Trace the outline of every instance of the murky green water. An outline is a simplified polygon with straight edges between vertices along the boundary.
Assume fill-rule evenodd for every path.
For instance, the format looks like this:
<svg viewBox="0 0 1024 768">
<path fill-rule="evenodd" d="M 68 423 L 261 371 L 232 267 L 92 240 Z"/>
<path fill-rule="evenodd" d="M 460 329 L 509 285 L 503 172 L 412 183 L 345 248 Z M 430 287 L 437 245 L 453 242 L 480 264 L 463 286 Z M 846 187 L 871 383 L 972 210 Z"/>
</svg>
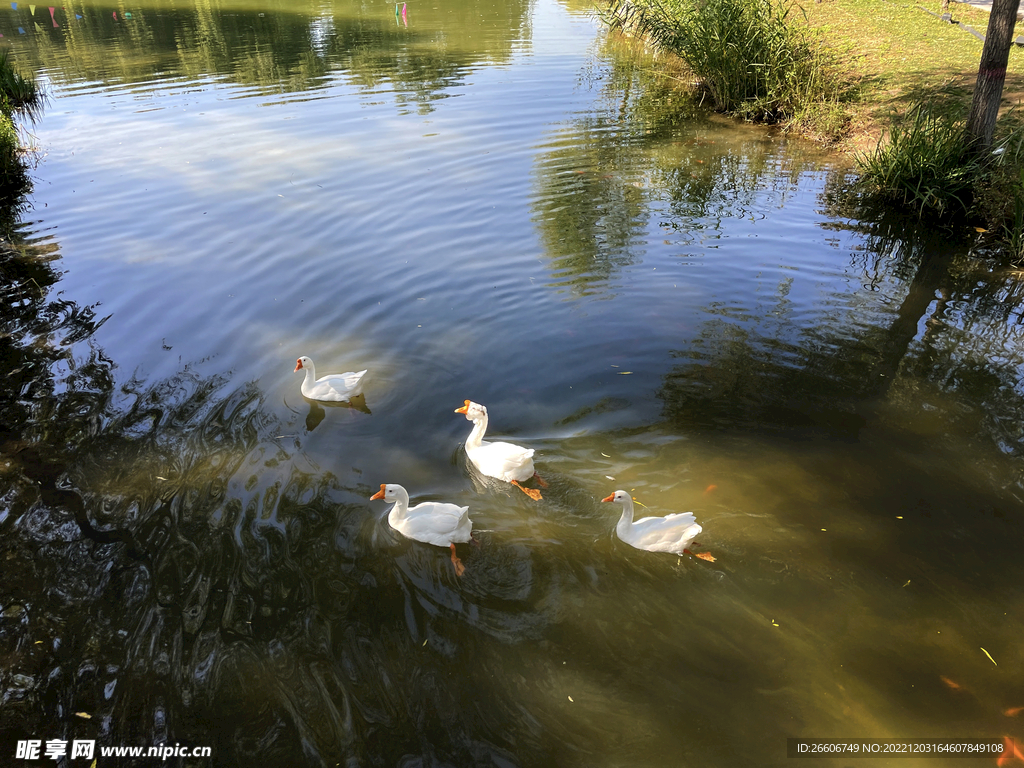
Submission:
<svg viewBox="0 0 1024 768">
<path fill-rule="evenodd" d="M 1024 737 L 1024 616 L 1021 282 L 971 255 L 970 242 L 898 219 L 861 220 L 841 202 L 845 171 L 834 159 L 790 138 L 699 113 L 651 72 L 621 64 L 586 11 L 549 1 L 338 3 L 165 3 L 12 7 L 0 11 L 0 32 L 19 63 L 46 82 L 51 101 L 33 133 L 40 155 L 19 251 L 2 256 L 5 384 L 0 392 L 0 764 L 14 763 L 18 740 L 91 739 L 101 746 L 210 745 L 212 760 L 168 759 L 166 765 L 784 766 L 787 737 Z M 404 484 L 415 501 L 438 499 L 469 505 L 481 546 L 460 548 L 467 574 L 456 579 L 446 550 L 398 539 L 372 493 L 389 482 Z M 541 502 L 472 474 L 461 447 L 470 425 L 452 411 L 469 397 L 490 407 L 491 433 L 533 448 L 548 487 Z M 693 509 L 715 562 L 635 551 L 612 537 L 617 508 L 597 501 L 623 487 L 655 514 Z M 302 399 L 294 359 L 307 353 L 326 371 L 370 369 L 358 407 L 317 406 Z M 99 758 L 99 765 L 161 765 L 157 760 Z M 867 767 L 885 759 L 808 762 Z"/>
</svg>

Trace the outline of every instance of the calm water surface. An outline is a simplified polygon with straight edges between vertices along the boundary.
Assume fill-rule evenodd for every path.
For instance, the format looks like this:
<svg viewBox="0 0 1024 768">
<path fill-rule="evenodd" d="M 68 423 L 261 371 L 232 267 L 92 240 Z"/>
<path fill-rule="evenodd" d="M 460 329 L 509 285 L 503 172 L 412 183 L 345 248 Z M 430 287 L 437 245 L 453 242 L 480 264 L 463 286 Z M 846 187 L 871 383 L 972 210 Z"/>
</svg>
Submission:
<svg viewBox="0 0 1024 768">
<path fill-rule="evenodd" d="M 585 9 L 550 0 L 273 3 L 144 3 L 2 9 L 0 31 L 20 66 L 37 74 L 51 98 L 32 134 L 40 155 L 18 253 L 5 255 L 0 530 L 0 764 L 12 761 L 18 739 L 92 739 L 105 746 L 210 745 L 214 758 L 165 764 L 265 766 L 786 766 L 786 737 L 1024 737 L 1024 615 L 1021 282 L 971 254 L 971 242 L 894 218 L 858 216 L 843 203 L 847 169 L 796 139 L 699 113 L 644 61 L 626 63 Z M 469 504 L 481 546 L 461 549 L 467 572 L 457 579 L 446 551 L 397 538 L 372 495 L 382 482 L 405 484 L 413 498 Z M 548 486 L 541 502 L 471 472 L 461 446 L 471 426 L 452 411 L 468 397 L 489 406 L 492 434 L 531 447 Z M 654 514 L 694 510 L 715 562 L 635 551 L 612 536 L 618 508 L 597 500 L 622 487 Z M 364 398 L 346 408 L 303 400 L 293 361 L 305 353 L 325 372 L 368 369 Z"/>
</svg>

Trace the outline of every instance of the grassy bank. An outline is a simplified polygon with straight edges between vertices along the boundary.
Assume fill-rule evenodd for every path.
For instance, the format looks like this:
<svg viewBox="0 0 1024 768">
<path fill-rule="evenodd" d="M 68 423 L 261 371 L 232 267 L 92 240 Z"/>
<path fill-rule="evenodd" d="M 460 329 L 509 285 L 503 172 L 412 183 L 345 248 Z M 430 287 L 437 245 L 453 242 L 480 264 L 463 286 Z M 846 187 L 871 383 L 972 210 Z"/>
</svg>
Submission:
<svg viewBox="0 0 1024 768">
<path fill-rule="evenodd" d="M 962 141 L 983 43 L 961 27 L 941 21 L 921 8 L 940 14 L 940 2 L 897 3 L 886 0 L 834 1 L 810 5 L 806 22 L 824 33 L 857 83 L 855 98 L 850 100 L 850 129 L 843 146 L 857 157 L 864 194 L 892 202 L 950 226 L 982 230 L 988 242 L 1016 264 L 1024 262 L 1024 111 L 1024 48 L 1011 46 L 1000 116 L 995 137 L 998 154 L 979 159 L 967 155 Z M 986 34 L 988 12 L 951 2 L 952 19 Z M 1018 23 L 1014 36 L 1024 35 L 1024 24 Z"/>
<path fill-rule="evenodd" d="M 678 57 L 692 73 L 695 86 L 716 110 L 763 122 L 827 123 L 842 111 L 839 105 L 846 97 L 850 86 L 832 49 L 823 42 L 823 34 L 796 18 L 800 9 L 784 0 L 609 0 L 601 12 L 607 24 L 643 39 Z M 835 135 L 845 128 L 840 122 L 830 128 Z"/>
<path fill-rule="evenodd" d="M 820 30 L 840 58 L 844 69 L 855 83 L 855 90 L 849 103 L 851 122 L 846 141 L 848 148 L 871 149 L 890 125 L 892 112 L 903 112 L 915 102 L 939 103 L 950 108 L 962 107 L 965 115 L 970 102 L 982 48 L 982 42 L 958 26 L 942 22 L 918 7 L 940 14 L 940 3 L 936 0 L 918 3 L 883 0 L 831 0 L 804 5 L 807 25 Z M 1003 104 L 1006 111 L 1024 99 L 1024 49 L 1015 46 L 1011 48 Z M 953 2 L 950 8 L 953 18 L 984 34 L 988 23 L 988 12 Z M 1014 35 L 1024 35 L 1024 27 L 1019 23 Z M 1018 121 L 1017 115 L 1012 115 L 1009 122 Z"/>
<path fill-rule="evenodd" d="M 921 8 L 940 13 L 939 0 L 921 4 L 883 0 L 829 0 L 801 5 L 780 0 L 612 0 L 603 15 L 610 23 L 681 58 L 716 109 L 750 119 L 779 122 L 835 145 L 856 156 L 862 177 L 858 194 L 904 207 L 952 226 L 987 230 L 989 239 L 1015 260 L 1024 263 L 1024 107 L 1016 109 L 1024 100 L 1024 47 L 1011 49 L 1001 116 L 995 137 L 1002 153 L 979 162 L 965 156 L 961 141 L 983 43 L 959 26 L 946 23 Z M 966 5 L 951 3 L 952 18 L 985 34 L 989 14 Z M 1024 23 L 1014 33 L 1024 35 Z"/>
</svg>

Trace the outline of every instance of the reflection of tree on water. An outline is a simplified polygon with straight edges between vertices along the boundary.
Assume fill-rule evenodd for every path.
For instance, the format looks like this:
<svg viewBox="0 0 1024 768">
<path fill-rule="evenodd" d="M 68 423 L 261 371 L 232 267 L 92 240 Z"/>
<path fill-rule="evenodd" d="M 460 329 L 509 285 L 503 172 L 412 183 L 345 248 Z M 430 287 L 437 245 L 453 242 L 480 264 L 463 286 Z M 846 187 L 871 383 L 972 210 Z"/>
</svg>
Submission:
<svg viewBox="0 0 1024 768">
<path fill-rule="evenodd" d="M 938 401 L 959 402 L 961 411 L 949 408 L 950 429 L 967 414 L 988 435 L 1004 454 L 1024 451 L 1024 433 L 1020 427 L 1024 393 L 1024 354 L 1018 318 L 1024 291 L 1015 275 L 993 275 L 982 261 L 947 244 L 948 235 L 882 213 L 876 221 L 865 219 L 831 227 L 856 231 L 863 237 L 862 245 L 852 252 L 850 273 L 860 276 L 862 294 L 888 289 L 892 295 L 866 303 L 855 294 L 843 304 L 834 304 L 825 323 L 796 328 L 776 318 L 786 318 L 785 285 L 781 285 L 774 307 L 753 317 L 723 317 L 707 323 L 686 349 L 673 354 L 682 361 L 665 377 L 661 393 L 667 418 L 675 424 L 699 428 L 812 432 L 854 438 L 867 419 L 875 418 L 883 402 L 902 403 L 914 411 L 927 390 L 943 394 Z M 837 203 L 830 185 L 824 197 L 839 222 L 852 213 Z"/>
<path fill-rule="evenodd" d="M 482 61 L 506 61 L 527 27 L 527 2 L 516 0 L 481 6 L 472 0 L 446 5 L 441 14 L 425 7 L 415 8 L 413 29 L 396 28 L 387 3 L 374 9 L 342 4 L 313 4 L 266 13 L 203 0 L 197 0 L 193 9 L 172 8 L 159 4 L 135 6 L 129 19 L 102 6 L 75 3 L 58 12 L 68 18 L 58 29 L 46 26 L 22 37 L 16 31 L 31 16 L 28 6 L 0 15 L 0 32 L 18 38 L 19 56 L 60 86 L 86 81 L 137 83 L 178 78 L 194 81 L 217 77 L 272 93 L 292 93 L 321 89 L 334 84 L 337 72 L 363 88 L 376 90 L 387 84 L 403 103 L 414 104 L 419 111 L 428 113 L 447 88 L 462 81 L 472 66 Z"/>
<path fill-rule="evenodd" d="M 661 394 L 669 421 L 688 427 L 821 431 L 834 435 L 855 436 L 870 409 L 904 374 L 925 372 L 927 378 L 1008 408 L 990 424 L 999 441 L 1020 450 L 1022 434 L 1018 426 L 1024 364 L 1013 315 L 1022 291 L 1017 280 L 977 279 L 978 261 L 957 254 L 948 237 L 888 212 L 855 210 L 843 170 L 828 175 L 821 199 L 830 220 L 824 227 L 863 237 L 850 256 L 850 274 L 859 275 L 862 287 L 846 297 L 828 297 L 835 304 L 824 323 L 794 325 L 788 297 L 793 280 L 781 280 L 771 301 L 757 307 L 738 307 L 726 300 L 703 309 L 711 317 L 688 346 L 674 353 L 680 362 L 665 379 Z M 554 139 L 536 167 L 535 219 L 550 257 L 554 286 L 570 286 L 576 295 L 601 293 L 618 270 L 642 261 L 647 243 L 660 237 L 653 224 L 682 245 L 715 238 L 724 220 L 747 218 L 784 201 L 802 173 L 817 169 L 813 162 L 782 151 L 770 133 L 759 131 L 731 153 L 716 149 L 706 122 L 686 104 L 690 96 L 675 89 L 670 80 L 645 73 L 643 67 L 614 65 L 599 81 L 604 99 L 594 113 L 572 121 L 565 137 Z"/>
<path fill-rule="evenodd" d="M 689 242 L 715 236 L 725 218 L 746 218 L 763 207 L 766 196 L 782 198 L 809 163 L 791 160 L 780 174 L 780 147 L 763 133 L 753 136 L 738 152 L 722 153 L 706 135 L 714 126 L 695 104 L 690 93 L 645 68 L 624 64 L 614 58 L 611 70 L 600 82 L 603 99 L 591 114 L 574 119 L 566 130 L 549 141 L 535 169 L 534 220 L 541 234 L 556 287 L 568 287 L 575 296 L 600 294 L 616 272 L 642 261 L 647 238 L 656 236 L 653 227 Z"/>
</svg>

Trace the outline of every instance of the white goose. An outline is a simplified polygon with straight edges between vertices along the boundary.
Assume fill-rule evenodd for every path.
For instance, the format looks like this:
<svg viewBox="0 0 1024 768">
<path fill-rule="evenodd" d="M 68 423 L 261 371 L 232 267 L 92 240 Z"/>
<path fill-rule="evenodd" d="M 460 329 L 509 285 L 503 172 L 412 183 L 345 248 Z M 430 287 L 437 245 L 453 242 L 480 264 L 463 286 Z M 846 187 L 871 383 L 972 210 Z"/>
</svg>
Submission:
<svg viewBox="0 0 1024 768">
<path fill-rule="evenodd" d="M 450 547 L 452 563 L 458 576 L 462 576 L 465 568 L 456 554 L 455 543 L 465 543 L 471 540 L 472 521 L 468 518 L 468 507 L 460 507 L 454 504 L 438 502 L 423 502 L 409 509 L 409 494 L 403 486 L 395 484 L 381 484 L 380 489 L 370 500 L 382 499 L 395 504 L 388 513 L 388 521 L 392 528 L 408 538 L 442 547 Z"/>
<path fill-rule="evenodd" d="M 317 379 L 313 361 L 307 355 L 297 358 L 295 373 L 301 369 L 305 369 L 305 377 L 301 386 L 301 393 L 309 399 L 328 402 L 346 401 L 359 394 L 362 386 L 362 379 L 368 370 L 351 373 L 333 374 Z"/>
<path fill-rule="evenodd" d="M 601 501 L 606 502 L 617 502 L 623 505 L 623 511 L 616 527 L 616 533 L 621 540 L 638 549 L 655 552 L 668 552 L 680 555 L 690 552 L 687 548 L 702 530 L 702 526 L 696 523 L 694 513 L 676 513 L 661 517 L 647 517 L 635 522 L 633 520 L 634 510 L 632 497 L 624 490 L 618 490 Z"/>
<path fill-rule="evenodd" d="M 509 482 L 519 488 L 531 498 L 537 500 L 542 498 L 540 491 L 523 487 L 519 482 L 528 480 L 536 475 L 533 460 L 534 450 L 524 448 L 507 442 L 485 442 L 483 438 L 488 424 L 488 416 L 486 407 L 466 399 L 464 405 L 454 412 L 465 414 L 466 418 L 475 424 L 465 444 L 467 455 L 473 465 L 483 474 Z M 545 483 L 537 476 L 542 487 L 546 487 Z"/>
</svg>

